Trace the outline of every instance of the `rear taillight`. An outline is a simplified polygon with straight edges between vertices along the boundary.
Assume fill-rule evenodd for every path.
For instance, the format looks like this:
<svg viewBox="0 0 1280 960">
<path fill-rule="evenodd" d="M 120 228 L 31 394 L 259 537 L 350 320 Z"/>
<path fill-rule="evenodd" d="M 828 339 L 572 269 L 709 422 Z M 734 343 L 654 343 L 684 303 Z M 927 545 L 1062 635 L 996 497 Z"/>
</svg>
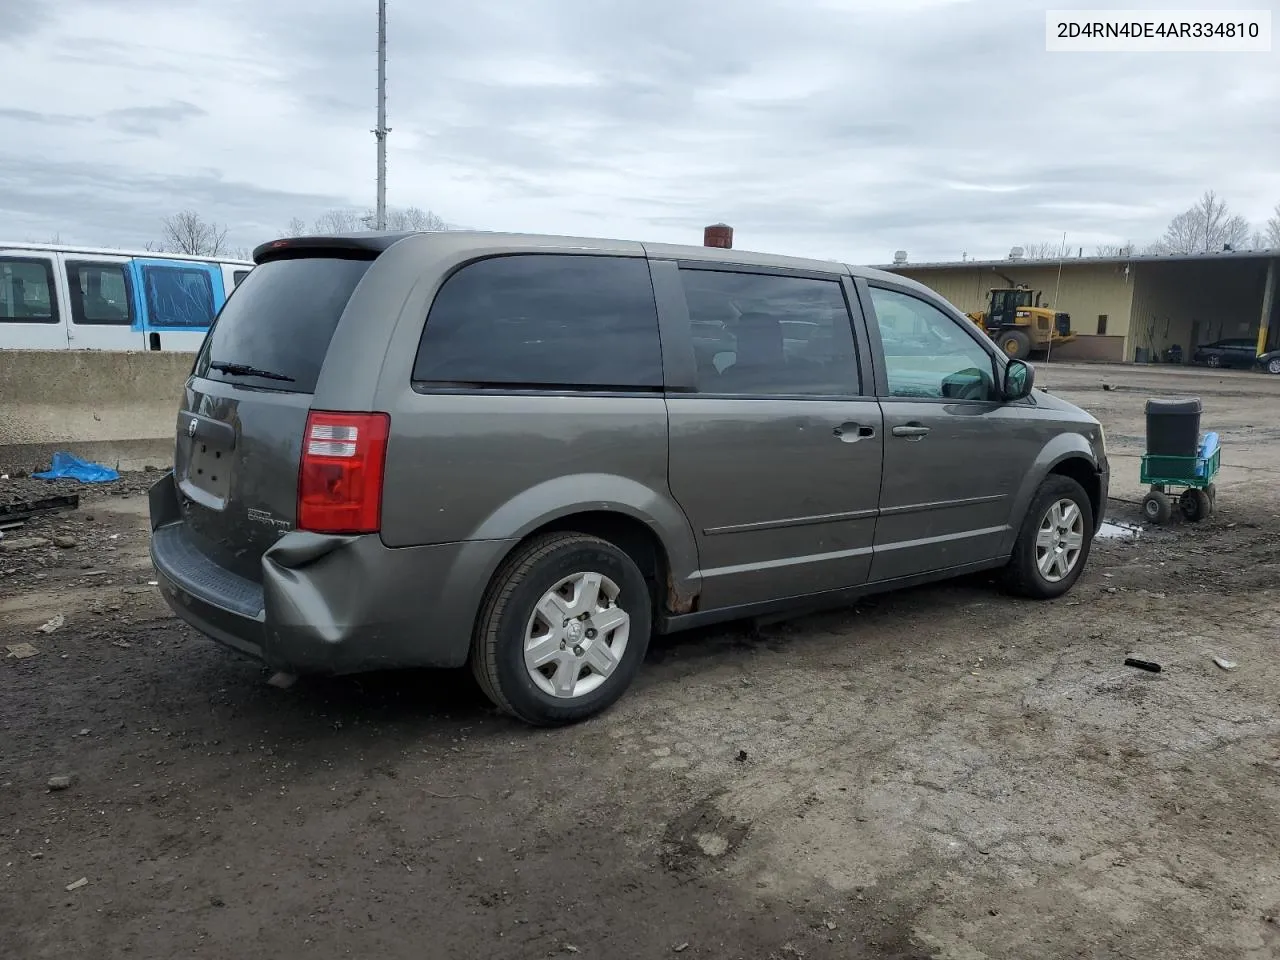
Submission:
<svg viewBox="0 0 1280 960">
<path fill-rule="evenodd" d="M 383 476 L 390 417 L 384 413 L 348 413 L 313 411 L 308 414 L 299 474 L 297 529 L 320 533 L 374 533 L 380 529 Z"/>
</svg>

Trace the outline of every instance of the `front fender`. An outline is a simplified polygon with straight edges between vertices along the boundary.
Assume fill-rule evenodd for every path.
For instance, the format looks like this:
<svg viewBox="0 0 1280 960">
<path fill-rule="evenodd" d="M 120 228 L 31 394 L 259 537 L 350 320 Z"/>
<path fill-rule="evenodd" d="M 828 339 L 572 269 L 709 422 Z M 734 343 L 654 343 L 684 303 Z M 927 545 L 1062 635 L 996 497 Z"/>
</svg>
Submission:
<svg viewBox="0 0 1280 960">
<path fill-rule="evenodd" d="M 593 473 L 560 476 L 526 489 L 494 510 L 467 536 L 468 540 L 522 539 L 542 526 L 571 515 L 586 512 L 607 512 L 621 514 L 642 522 L 654 533 L 665 550 L 675 584 L 681 593 L 694 594 L 700 579 L 693 575 L 698 568 L 697 552 L 693 532 L 684 514 L 669 496 L 628 478 L 612 474 Z"/>
<path fill-rule="evenodd" d="M 1022 525 L 1023 519 L 1037 490 L 1052 470 L 1065 461 L 1073 458 L 1085 460 L 1094 471 L 1098 470 L 1098 463 L 1092 446 L 1085 436 L 1075 433 L 1063 433 L 1055 436 L 1043 447 L 1027 471 L 1016 493 L 1010 515 L 1010 528 L 1004 544 L 1004 552 L 1011 552 Z M 1100 518 L 1095 517 L 1095 527 Z"/>
</svg>

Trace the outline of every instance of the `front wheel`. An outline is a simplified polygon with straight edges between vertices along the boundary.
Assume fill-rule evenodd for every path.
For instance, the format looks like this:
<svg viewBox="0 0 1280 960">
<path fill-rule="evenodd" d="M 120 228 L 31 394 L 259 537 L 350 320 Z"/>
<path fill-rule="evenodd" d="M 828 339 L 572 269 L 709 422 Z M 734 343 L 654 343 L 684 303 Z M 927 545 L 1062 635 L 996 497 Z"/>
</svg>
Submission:
<svg viewBox="0 0 1280 960">
<path fill-rule="evenodd" d="M 1031 354 L 1031 340 L 1027 333 L 1020 330 L 1010 330 L 1000 335 L 998 342 L 999 347 L 1009 359 L 1025 359 Z"/>
<path fill-rule="evenodd" d="M 1206 365 L 1211 368 L 1219 368 L 1222 363 L 1220 356 L 1211 353 L 1205 360 Z"/>
<path fill-rule="evenodd" d="M 1143 516 L 1150 522 L 1160 524 L 1168 523 L 1172 515 L 1172 504 L 1169 497 L 1163 492 L 1158 490 L 1152 490 L 1145 497 L 1142 503 Z"/>
<path fill-rule="evenodd" d="M 1094 530 L 1092 506 L 1083 487 L 1073 478 L 1052 474 L 1041 484 L 1026 514 L 1005 573 L 1006 587 L 1016 594 L 1039 599 L 1055 598 L 1068 592 L 1082 573 L 1090 551 Z"/>
<path fill-rule="evenodd" d="M 1266 370 L 1269 374 L 1276 375 L 1280 375 L 1280 357 L 1276 357 L 1269 360 L 1266 365 Z"/>
<path fill-rule="evenodd" d="M 489 585 L 473 635 L 471 665 L 480 686 L 499 709 L 532 725 L 549 726 L 576 722 L 607 709 L 627 690 L 645 655 L 651 632 L 652 600 L 643 574 L 628 554 L 603 539 L 576 533 L 553 533 L 534 539 L 518 548 L 497 572 Z"/>
</svg>

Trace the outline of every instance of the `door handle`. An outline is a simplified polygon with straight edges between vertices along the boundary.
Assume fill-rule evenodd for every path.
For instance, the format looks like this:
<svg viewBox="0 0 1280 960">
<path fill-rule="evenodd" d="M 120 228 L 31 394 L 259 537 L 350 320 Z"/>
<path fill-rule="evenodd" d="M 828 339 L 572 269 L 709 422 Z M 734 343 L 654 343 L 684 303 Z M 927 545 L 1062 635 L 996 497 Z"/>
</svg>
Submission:
<svg viewBox="0 0 1280 960">
<path fill-rule="evenodd" d="M 930 428 L 918 423 L 910 423 L 905 425 L 894 426 L 891 431 L 893 436 L 913 440 L 920 440 L 930 432 Z"/>
<path fill-rule="evenodd" d="M 844 442 L 856 442 L 861 439 L 874 438 L 876 430 L 874 426 L 860 424 L 852 422 L 847 422 L 833 429 L 833 435 Z"/>
</svg>

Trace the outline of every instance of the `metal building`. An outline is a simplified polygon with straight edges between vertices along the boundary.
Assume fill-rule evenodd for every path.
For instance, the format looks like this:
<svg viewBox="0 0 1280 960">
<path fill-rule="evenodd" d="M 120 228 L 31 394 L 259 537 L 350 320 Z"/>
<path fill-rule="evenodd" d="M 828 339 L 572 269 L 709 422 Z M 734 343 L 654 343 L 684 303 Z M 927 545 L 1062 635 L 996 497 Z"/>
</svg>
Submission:
<svg viewBox="0 0 1280 960">
<path fill-rule="evenodd" d="M 1135 255 L 1127 257 L 1067 257 L 1061 260 L 1012 257 L 1002 260 L 919 263 L 899 262 L 879 267 L 923 282 L 965 312 L 985 309 L 990 288 L 1022 284 L 1040 292 L 1053 309 L 1069 312 L 1076 341 L 1054 349 L 1057 358 L 1130 362 L 1164 358 L 1169 347 L 1180 345 L 1184 361 L 1189 362 L 1195 346 L 1227 338 L 1254 338 L 1259 354 L 1280 344 L 1280 299 L 1277 295 L 1280 250 L 1253 252 L 1227 252 L 1192 255 Z"/>
</svg>

